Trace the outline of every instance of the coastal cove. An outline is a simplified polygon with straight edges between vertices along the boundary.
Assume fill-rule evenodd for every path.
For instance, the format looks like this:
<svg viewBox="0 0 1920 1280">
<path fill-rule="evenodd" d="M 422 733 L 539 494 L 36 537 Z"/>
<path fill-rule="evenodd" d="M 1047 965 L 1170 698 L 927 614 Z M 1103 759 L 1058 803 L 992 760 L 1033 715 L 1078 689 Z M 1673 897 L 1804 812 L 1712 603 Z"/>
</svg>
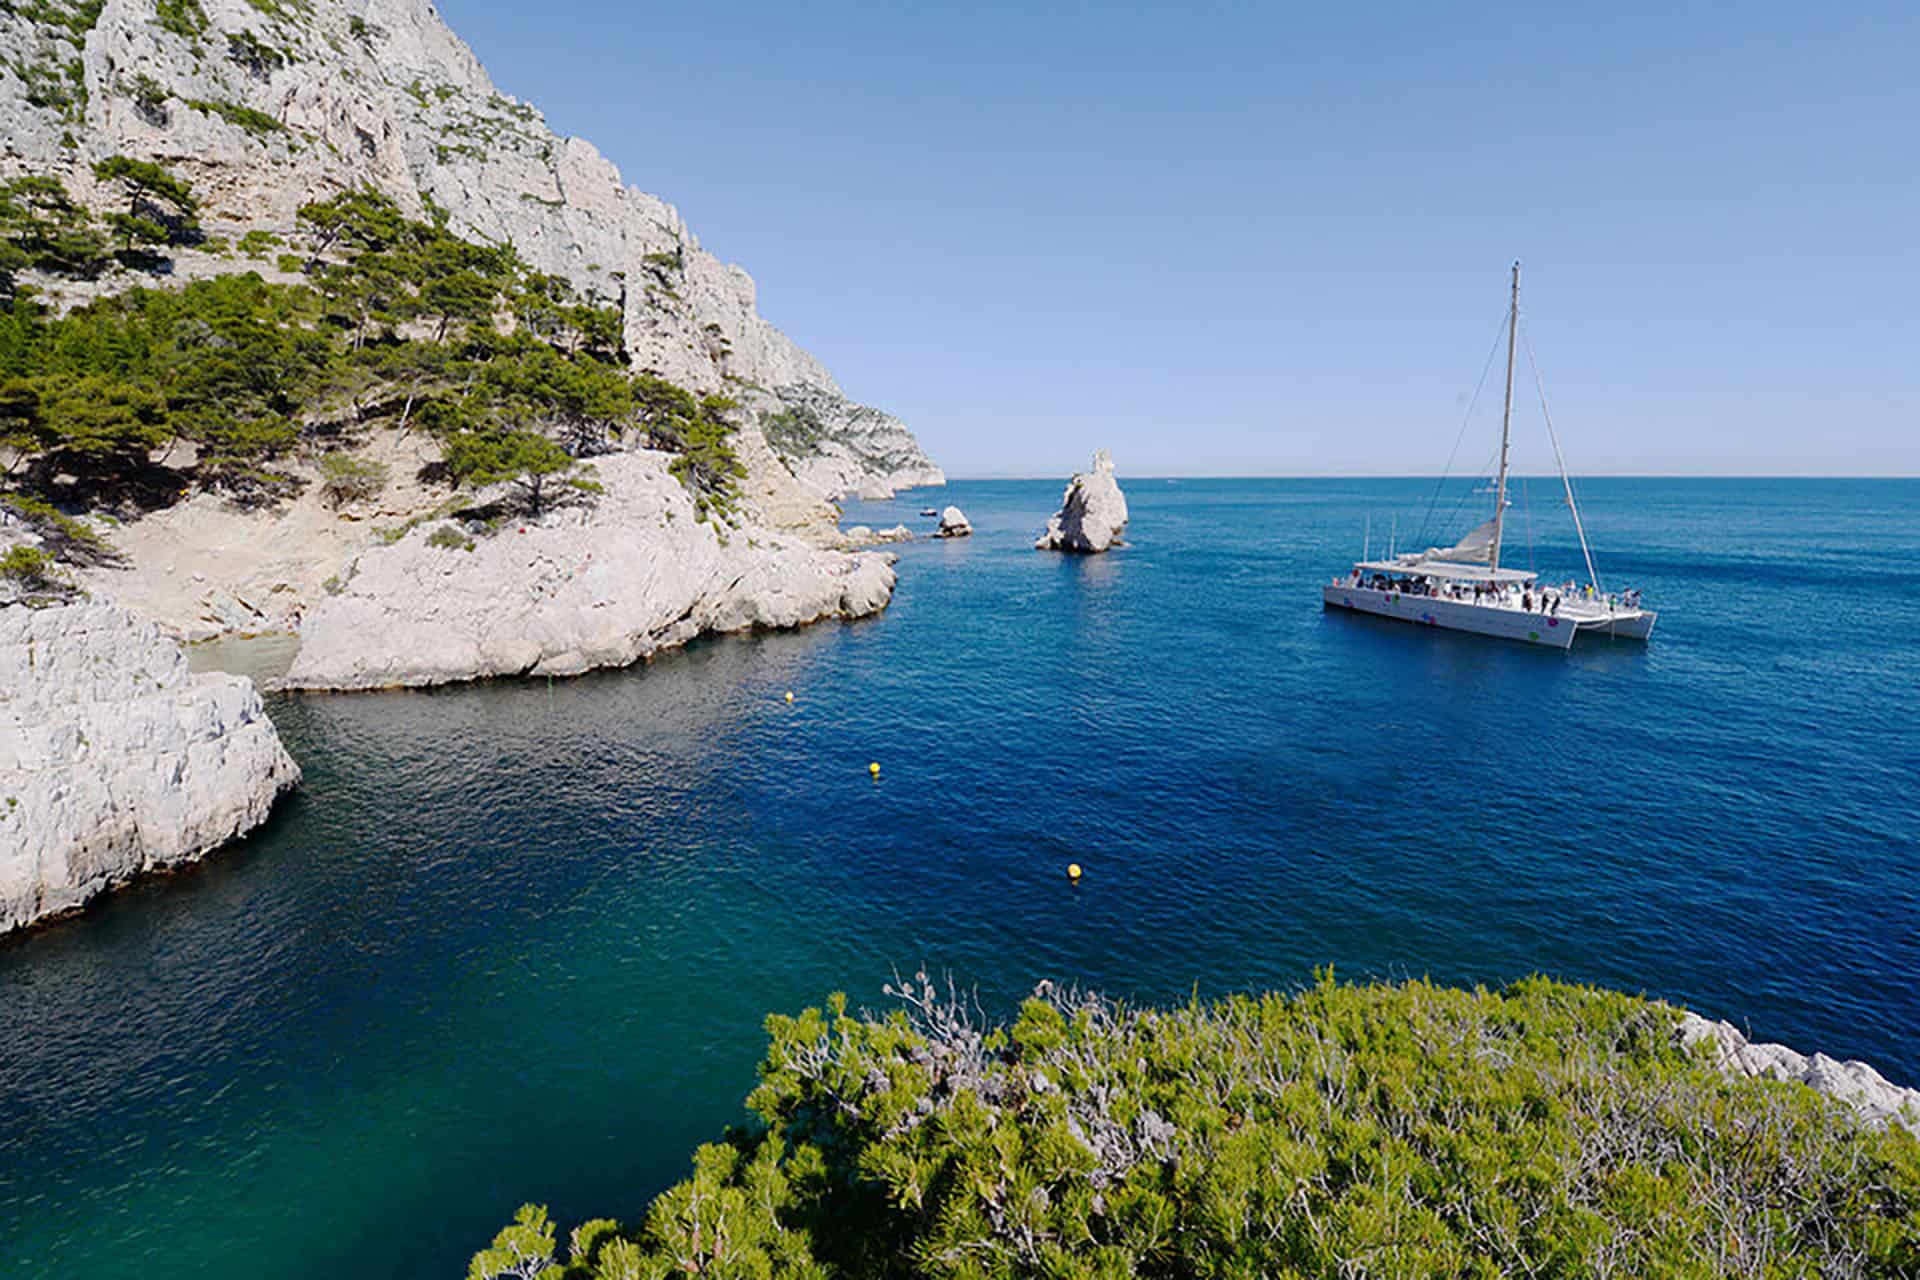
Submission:
<svg viewBox="0 0 1920 1280">
<path fill-rule="evenodd" d="M 1920 1084 L 1920 823 L 1907 792 L 1920 767 L 1913 637 L 1920 632 L 1920 481 L 1590 480 L 1581 492 L 1604 578 L 1662 603 L 1659 640 L 1555 652 L 1321 611 L 1318 586 L 1357 556 L 1363 521 L 1421 509 L 1431 480 L 1165 481 L 1124 474 L 1129 545 L 1099 558 L 1036 555 L 1031 543 L 1060 498 L 1058 481 L 970 482 L 849 507 L 845 524 L 914 525 L 928 502 L 964 508 L 973 536 L 904 545 L 892 607 L 864 621 L 701 642 L 629 670 L 421 692 L 268 696 L 267 707 L 306 781 L 257 835 L 186 872 L 126 889 L 83 914 L 0 944 L 0 1255 L 20 1274 L 200 1275 L 215 1257 L 276 1277 L 453 1275 L 520 1201 L 539 1199 L 564 1218 L 637 1211 L 685 1170 L 690 1149 L 742 1118 L 768 1010 L 793 1010 L 839 987 L 870 1006 L 893 967 L 951 970 L 1000 1013 L 1043 976 L 1158 1002 L 1307 983 L 1313 970 L 1497 984 L 1537 971 L 1673 1000 L 1799 1049 L 1866 1059 L 1898 1084 Z M 1580 554 L 1535 485 L 1534 524 L 1515 543 L 1550 578 L 1574 571 Z"/>
</svg>

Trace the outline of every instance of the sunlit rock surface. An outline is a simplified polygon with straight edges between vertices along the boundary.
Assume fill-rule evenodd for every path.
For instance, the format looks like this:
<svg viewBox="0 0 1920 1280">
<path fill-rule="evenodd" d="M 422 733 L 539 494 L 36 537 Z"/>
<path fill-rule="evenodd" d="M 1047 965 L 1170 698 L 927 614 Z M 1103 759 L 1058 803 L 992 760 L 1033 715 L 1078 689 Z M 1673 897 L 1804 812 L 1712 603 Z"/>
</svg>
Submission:
<svg viewBox="0 0 1920 1280">
<path fill-rule="evenodd" d="M 263 823 L 279 794 L 296 784 L 301 772 L 285 751 L 251 681 L 230 674 L 191 674 L 179 647 L 154 625 L 110 605 L 78 604 L 55 608 L 0 607 L 0 933 L 79 906 L 95 895 L 143 872 L 191 861 Z"/>
</svg>

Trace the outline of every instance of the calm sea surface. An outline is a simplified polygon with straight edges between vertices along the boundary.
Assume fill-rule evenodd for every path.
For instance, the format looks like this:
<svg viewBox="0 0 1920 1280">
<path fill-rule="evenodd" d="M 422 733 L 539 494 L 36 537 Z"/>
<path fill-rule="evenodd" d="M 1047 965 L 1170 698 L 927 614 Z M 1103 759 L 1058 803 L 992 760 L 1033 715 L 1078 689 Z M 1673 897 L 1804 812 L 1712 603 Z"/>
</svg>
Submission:
<svg viewBox="0 0 1920 1280">
<path fill-rule="evenodd" d="M 1304 983 L 1313 970 L 1495 983 L 1537 971 L 1669 997 L 1805 1048 L 1867 1058 L 1904 1083 L 1920 1074 L 1920 482 L 1591 481 L 1584 495 L 1608 583 L 1641 586 L 1663 615 L 1652 646 L 1583 642 L 1569 655 L 1320 611 L 1318 585 L 1357 554 L 1363 520 L 1416 533 L 1431 481 L 1132 481 L 1134 546 L 1084 561 L 1030 551 L 1058 484 L 969 482 L 852 514 L 918 525 L 922 502 L 962 504 L 980 535 L 904 548 L 897 602 L 881 619 L 707 644 L 628 672 L 435 692 L 269 700 L 307 782 L 262 834 L 196 870 L 118 894 L 84 916 L 0 945 L 0 1261 L 13 1276 L 452 1276 L 522 1200 L 547 1201 L 562 1219 L 635 1214 L 740 1112 L 761 1048 L 760 1018 L 844 990 L 873 1005 L 892 966 L 950 968 L 1002 1010 L 1041 977 L 1072 978 L 1150 1001 Z M 1509 559 L 1566 577 L 1579 553 L 1533 481 L 1535 515 L 1512 520 Z"/>
</svg>

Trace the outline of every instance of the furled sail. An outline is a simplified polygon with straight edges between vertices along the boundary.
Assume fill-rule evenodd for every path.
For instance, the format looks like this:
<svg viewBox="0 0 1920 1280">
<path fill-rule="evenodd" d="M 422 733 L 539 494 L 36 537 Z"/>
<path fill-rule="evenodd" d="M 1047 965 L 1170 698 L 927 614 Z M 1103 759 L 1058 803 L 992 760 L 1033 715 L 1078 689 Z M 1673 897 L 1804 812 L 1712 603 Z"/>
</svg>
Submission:
<svg viewBox="0 0 1920 1280">
<path fill-rule="evenodd" d="M 1457 564 L 1485 564 L 1494 558 L 1494 522 L 1490 520 L 1449 547 L 1427 554 L 1435 560 L 1451 560 Z"/>
<path fill-rule="evenodd" d="M 1496 525 L 1495 520 L 1489 520 L 1469 532 L 1455 546 L 1430 553 L 1432 558 L 1450 562 L 1469 563 L 1489 563 Z"/>
</svg>

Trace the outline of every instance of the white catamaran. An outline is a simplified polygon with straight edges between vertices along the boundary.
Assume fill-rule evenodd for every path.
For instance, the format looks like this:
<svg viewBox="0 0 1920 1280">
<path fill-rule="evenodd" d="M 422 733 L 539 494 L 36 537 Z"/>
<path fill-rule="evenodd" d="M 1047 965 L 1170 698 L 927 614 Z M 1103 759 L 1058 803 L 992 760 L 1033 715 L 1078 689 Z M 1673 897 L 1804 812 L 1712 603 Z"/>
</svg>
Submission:
<svg viewBox="0 0 1920 1280">
<path fill-rule="evenodd" d="M 1506 389 L 1493 516 L 1452 546 L 1355 562 L 1351 572 L 1323 587 L 1323 605 L 1422 624 L 1567 649 L 1578 634 L 1600 634 L 1642 642 L 1649 638 L 1658 614 L 1641 606 L 1637 590 L 1615 595 L 1603 592 L 1550 417 L 1545 418 L 1588 572 L 1585 584 L 1541 585 L 1535 573 L 1502 567 L 1502 545 L 1506 514 L 1518 316 L 1519 263 L 1514 264 L 1508 317 Z"/>
</svg>

